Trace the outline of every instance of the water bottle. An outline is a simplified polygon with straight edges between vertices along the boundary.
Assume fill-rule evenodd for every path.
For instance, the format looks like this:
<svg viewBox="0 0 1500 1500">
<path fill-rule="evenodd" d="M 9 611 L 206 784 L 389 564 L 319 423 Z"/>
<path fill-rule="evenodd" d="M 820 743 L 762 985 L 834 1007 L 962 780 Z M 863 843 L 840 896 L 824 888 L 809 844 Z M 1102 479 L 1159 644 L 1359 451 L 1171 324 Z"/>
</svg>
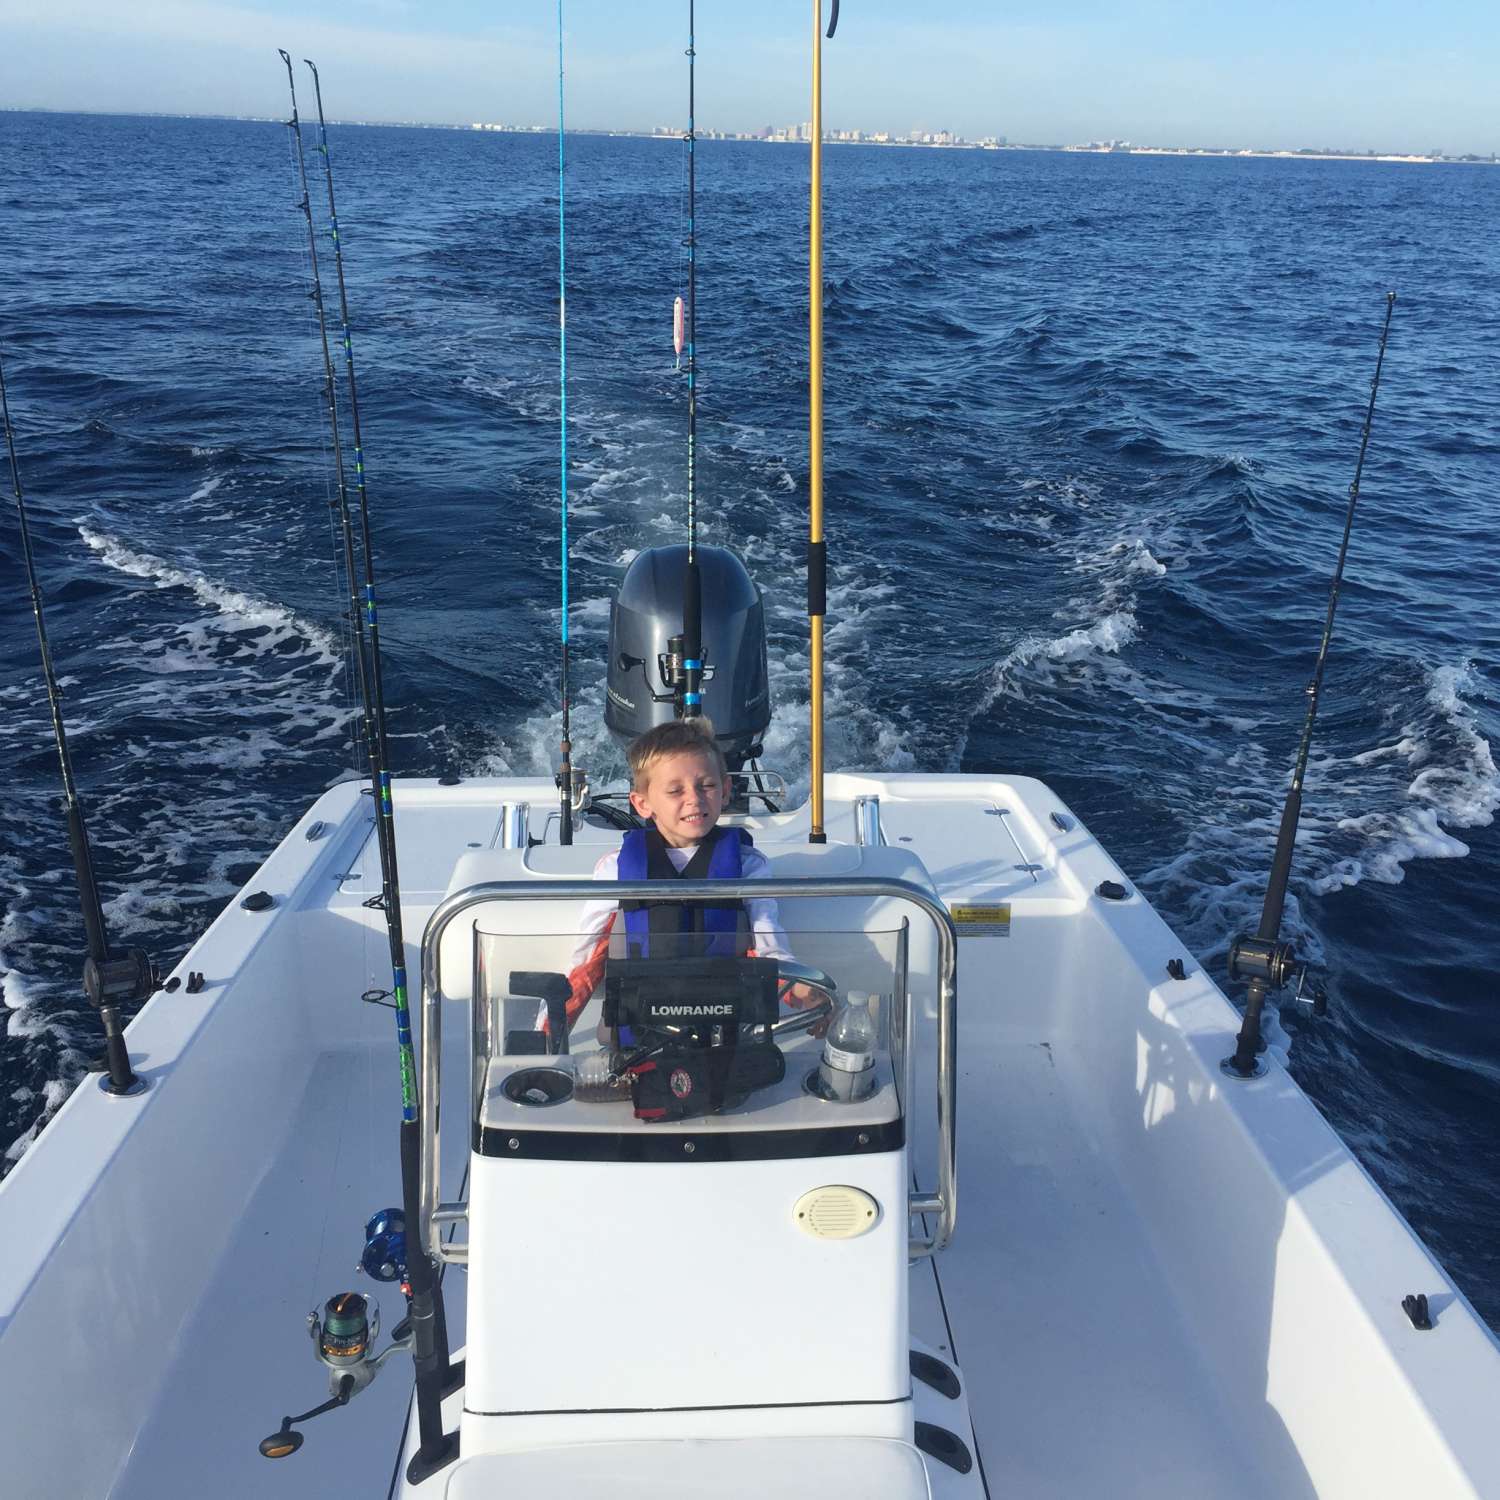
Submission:
<svg viewBox="0 0 1500 1500">
<path fill-rule="evenodd" d="M 630 1097 L 630 1078 L 628 1074 L 614 1072 L 615 1055 L 608 1048 L 597 1051 L 579 1054 L 576 1063 L 574 1097 L 582 1102 L 612 1102 Z"/>
<path fill-rule="evenodd" d="M 819 1074 L 825 1096 L 843 1101 L 854 1101 L 868 1096 L 875 1089 L 875 1055 L 878 1038 L 877 1026 L 870 1009 L 871 995 L 851 990 L 840 1008 L 826 1036 Z"/>
</svg>

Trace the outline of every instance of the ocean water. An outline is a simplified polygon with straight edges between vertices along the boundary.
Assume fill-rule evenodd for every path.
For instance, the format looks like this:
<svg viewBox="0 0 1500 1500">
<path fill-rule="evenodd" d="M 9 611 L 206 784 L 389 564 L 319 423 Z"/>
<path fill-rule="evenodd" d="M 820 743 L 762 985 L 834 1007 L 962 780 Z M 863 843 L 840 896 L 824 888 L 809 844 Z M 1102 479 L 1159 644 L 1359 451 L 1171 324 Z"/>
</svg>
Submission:
<svg viewBox="0 0 1500 1500">
<path fill-rule="evenodd" d="M 829 762 L 836 767 L 1023 772 L 1048 778 L 1219 977 L 1229 936 L 1254 923 L 1312 668 L 1388 287 L 1399 297 L 1311 769 L 1285 932 L 1321 965 L 1332 1012 L 1315 1026 L 1285 1015 L 1274 1034 L 1294 1073 L 1493 1324 L 1500 1321 L 1500 907 L 1499 624 L 1495 602 L 1500 475 L 1499 172 L 1487 167 L 839 148 L 826 158 Z M 350 695 L 329 519 L 330 472 L 302 222 L 285 128 L 274 123 L 0 114 L 0 339 L 75 760 L 115 935 L 173 961 L 350 756 Z M 539 771 L 555 745 L 558 606 L 555 139 L 486 133 L 334 126 L 331 135 L 350 288 L 397 773 Z M 681 535 L 685 393 L 671 356 L 671 301 L 683 285 L 683 146 L 664 140 L 569 138 L 569 418 L 576 743 L 596 779 L 621 765 L 600 723 L 608 595 L 635 551 Z M 806 151 L 706 141 L 699 145 L 700 492 L 708 539 L 739 547 L 769 600 L 775 715 L 767 759 L 805 789 Z M 17 536 L 1 527 L 0 767 L 8 797 L 0 867 L 0 1153 L 15 1161 L 77 1079 L 97 1035 L 75 980 L 81 943 Z"/>
</svg>

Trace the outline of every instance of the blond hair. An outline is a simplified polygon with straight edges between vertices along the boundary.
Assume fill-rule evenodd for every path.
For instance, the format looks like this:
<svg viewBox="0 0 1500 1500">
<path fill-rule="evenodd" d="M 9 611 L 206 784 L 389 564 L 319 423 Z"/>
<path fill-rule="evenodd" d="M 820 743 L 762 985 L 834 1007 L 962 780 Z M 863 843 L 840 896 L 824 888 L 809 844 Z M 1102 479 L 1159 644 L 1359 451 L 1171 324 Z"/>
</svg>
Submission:
<svg viewBox="0 0 1500 1500">
<path fill-rule="evenodd" d="M 694 719 L 674 719 L 655 726 L 637 738 L 626 753 L 635 792 L 643 792 L 648 783 L 652 766 L 670 755 L 689 753 L 705 755 L 715 761 L 720 777 L 727 776 L 727 763 L 714 736 L 712 723 L 706 718 L 701 717 Z"/>
</svg>

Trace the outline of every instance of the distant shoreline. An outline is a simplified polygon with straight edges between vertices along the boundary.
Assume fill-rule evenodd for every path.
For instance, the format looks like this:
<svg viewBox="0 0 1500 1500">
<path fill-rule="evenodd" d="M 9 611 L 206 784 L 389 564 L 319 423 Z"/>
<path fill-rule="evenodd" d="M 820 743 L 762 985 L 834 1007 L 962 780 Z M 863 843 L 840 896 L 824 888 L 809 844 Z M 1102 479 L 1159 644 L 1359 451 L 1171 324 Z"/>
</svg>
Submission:
<svg viewBox="0 0 1500 1500">
<path fill-rule="evenodd" d="M 1500 165 L 1500 155 L 1469 153 L 1439 155 L 1415 153 L 1224 147 L 1146 146 L 1122 144 L 1061 144 L 914 140 L 901 138 L 849 140 L 827 137 L 825 146 L 864 146 L 926 150 L 1045 152 L 1079 155 L 1093 155 L 1374 162 L 1413 165 Z M 0 114 L 73 115 L 101 118 L 211 120 L 239 123 L 286 124 L 281 116 L 269 116 L 159 112 L 97 111 L 0 105 Z M 513 135 L 546 135 L 554 133 L 553 126 L 525 126 L 482 123 L 460 124 L 419 121 L 346 119 L 329 121 L 333 125 L 434 130 Z M 568 135 L 681 141 L 681 133 L 656 130 L 585 128 L 568 128 Z M 769 139 L 752 133 L 700 130 L 699 140 L 725 140 L 751 144 L 807 146 L 810 142 L 778 136 Z"/>
</svg>

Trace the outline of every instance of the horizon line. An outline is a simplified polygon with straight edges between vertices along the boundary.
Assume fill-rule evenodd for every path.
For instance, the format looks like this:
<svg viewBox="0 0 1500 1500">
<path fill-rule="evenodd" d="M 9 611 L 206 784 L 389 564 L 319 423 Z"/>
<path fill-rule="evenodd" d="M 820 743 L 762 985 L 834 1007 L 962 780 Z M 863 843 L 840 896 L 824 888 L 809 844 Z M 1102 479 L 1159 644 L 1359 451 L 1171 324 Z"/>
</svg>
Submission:
<svg viewBox="0 0 1500 1500">
<path fill-rule="evenodd" d="M 1438 153 L 1320 146 L 1284 147 L 1163 144 L 1137 144 L 1109 139 L 1077 143 L 1011 142 L 984 144 L 961 137 L 954 143 L 937 143 L 884 132 L 892 137 L 886 141 L 837 139 L 825 133 L 825 146 L 901 147 L 920 150 L 1045 151 L 1084 155 L 1169 155 L 1369 161 L 1392 163 L 1468 165 L 1500 164 L 1500 153 Z M 0 104 L 0 114 L 76 115 L 91 118 L 210 120 L 234 123 L 289 124 L 280 114 L 266 115 L 170 110 L 95 110 L 53 106 Z M 331 119 L 327 124 L 366 128 L 426 129 L 488 134 L 555 135 L 555 126 L 403 119 Z M 682 140 L 682 132 L 632 126 L 566 127 L 564 134 L 668 140 Z M 720 139 L 743 144 L 810 146 L 810 140 L 765 139 L 751 132 L 714 129 L 698 130 L 696 140 Z"/>
</svg>

